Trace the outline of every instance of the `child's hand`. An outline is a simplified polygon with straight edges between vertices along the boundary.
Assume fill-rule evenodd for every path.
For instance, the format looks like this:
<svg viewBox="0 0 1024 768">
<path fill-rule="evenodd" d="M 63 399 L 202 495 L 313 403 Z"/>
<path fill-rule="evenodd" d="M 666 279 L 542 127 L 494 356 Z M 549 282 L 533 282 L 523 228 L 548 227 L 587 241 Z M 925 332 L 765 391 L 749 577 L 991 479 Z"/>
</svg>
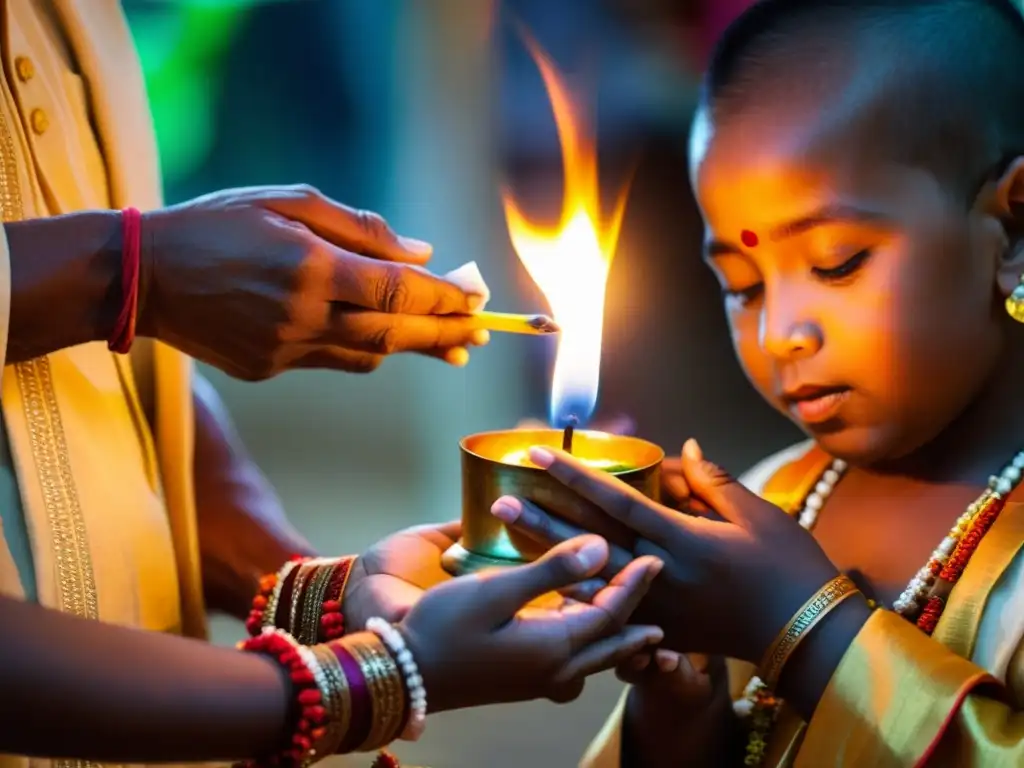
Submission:
<svg viewBox="0 0 1024 768">
<path fill-rule="evenodd" d="M 532 449 L 531 459 L 580 496 L 573 508 L 552 510 L 558 518 L 523 500 L 508 496 L 495 503 L 493 512 L 506 523 L 545 542 L 557 541 L 580 530 L 601 525 L 600 515 L 626 525 L 638 535 L 631 552 L 615 546 L 610 574 L 618 562 L 638 554 L 653 554 L 664 560 L 667 566 L 641 610 L 640 619 L 660 624 L 666 631 L 666 647 L 679 651 L 717 653 L 758 663 L 774 637 L 805 601 L 839 573 L 809 533 L 783 511 L 742 487 L 717 467 L 704 460 L 694 442 L 682 462 L 683 477 L 693 498 L 706 504 L 712 514 L 686 515 L 653 502 L 612 476 L 585 466 L 567 454 L 547 449 Z"/>
<path fill-rule="evenodd" d="M 534 563 L 457 578 L 429 590 L 400 624 L 423 678 L 432 711 L 543 698 L 563 702 L 577 698 L 588 675 L 611 668 L 663 638 L 660 628 L 648 626 L 627 626 L 627 622 L 663 564 L 655 557 L 642 557 L 628 564 L 620 573 L 594 595 L 590 605 L 566 599 L 558 609 L 526 606 L 531 600 L 590 578 L 606 567 L 609 552 L 607 542 L 593 535 L 565 541 Z"/>
<path fill-rule="evenodd" d="M 393 623 L 401 620 L 428 589 L 451 578 L 441 565 L 442 554 L 461 536 L 461 522 L 455 521 L 450 523 L 419 526 L 402 530 L 372 545 L 353 565 L 344 591 L 342 612 L 350 626 L 362 628 L 370 617 L 377 616 Z"/>
<path fill-rule="evenodd" d="M 711 657 L 699 654 L 683 654 L 663 648 L 658 648 L 651 651 L 643 651 L 616 667 L 616 674 L 619 679 L 635 687 L 630 696 L 642 698 L 646 703 L 669 708 L 674 712 L 686 714 L 707 706 L 713 696 L 714 688 L 711 673 Z M 715 663 L 721 663 L 721 659 L 715 659 Z"/>
<path fill-rule="evenodd" d="M 632 685 L 627 697 L 623 727 L 623 765 L 657 768 L 663 766 L 730 764 L 722 754 L 731 734 L 732 716 L 725 659 L 695 654 L 680 654 L 660 647 L 652 652 L 644 651 L 616 668 L 619 678 Z"/>
</svg>

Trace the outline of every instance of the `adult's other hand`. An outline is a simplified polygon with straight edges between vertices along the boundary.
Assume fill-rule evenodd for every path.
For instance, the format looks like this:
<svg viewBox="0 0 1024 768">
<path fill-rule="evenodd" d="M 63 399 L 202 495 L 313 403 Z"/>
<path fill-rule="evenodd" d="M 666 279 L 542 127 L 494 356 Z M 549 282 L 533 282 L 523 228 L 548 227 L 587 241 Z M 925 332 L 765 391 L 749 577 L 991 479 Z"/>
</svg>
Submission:
<svg viewBox="0 0 1024 768">
<path fill-rule="evenodd" d="M 432 252 L 428 244 L 397 235 L 378 214 L 351 209 L 306 186 L 246 188 L 222 191 L 145 215 L 143 226 L 143 265 L 138 333 L 159 339 L 238 378 L 259 381 L 291 368 L 326 368 L 357 372 L 373 371 L 388 354 L 410 351 L 421 352 L 461 366 L 467 360 L 466 346 L 485 344 L 488 333 L 476 330 L 467 315 L 485 299 L 423 269 Z"/>
</svg>

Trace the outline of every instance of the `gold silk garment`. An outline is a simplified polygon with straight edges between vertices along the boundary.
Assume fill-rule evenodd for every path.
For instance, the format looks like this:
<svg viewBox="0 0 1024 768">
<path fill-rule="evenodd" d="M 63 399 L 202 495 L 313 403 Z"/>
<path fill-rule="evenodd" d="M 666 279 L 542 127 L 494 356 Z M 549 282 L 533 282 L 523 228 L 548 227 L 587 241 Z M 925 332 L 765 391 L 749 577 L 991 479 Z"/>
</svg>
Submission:
<svg viewBox="0 0 1024 768">
<path fill-rule="evenodd" d="M 0 593 L 23 598 L 27 572 L 40 604 L 83 617 L 151 630 L 204 636 L 205 630 L 192 485 L 191 361 L 161 344 L 139 344 L 138 366 L 147 390 L 139 393 L 131 360 L 110 353 L 104 344 L 87 344 L 3 369 L 2 404 L 9 457 L 1 468 L 18 492 L 6 495 L 2 520 L 22 523 L 29 547 L 0 537 Z M 4 223 L 92 208 L 133 206 L 147 211 L 162 205 L 154 135 L 137 57 L 119 2 L 107 0 L 0 0 L 5 35 L 0 46 L 0 210 Z M 0 236 L 0 362 L 4 358 L 10 307 L 10 256 L 5 233 Z M 39 768 L 71 762 L 0 756 L 0 768 Z M 144 400 L 153 406 L 152 430 L 142 406 Z"/>
<path fill-rule="evenodd" d="M 1009 502 L 979 547 L 952 594 L 937 629 L 931 639 L 893 612 L 877 610 L 861 631 L 835 672 L 810 723 L 805 724 L 785 706 L 773 731 L 764 765 L 771 768 L 859 768 L 863 766 L 955 766 L 959 768 L 1024 766 L 1024 557 L 1024 504 Z M 794 508 L 803 499 L 830 459 L 806 442 L 766 460 L 742 479 L 745 485 L 784 509 Z M 617 768 L 621 765 L 623 698 L 580 762 L 581 768 Z M 752 664 L 729 661 L 730 687 L 737 699 L 754 671 Z"/>
</svg>

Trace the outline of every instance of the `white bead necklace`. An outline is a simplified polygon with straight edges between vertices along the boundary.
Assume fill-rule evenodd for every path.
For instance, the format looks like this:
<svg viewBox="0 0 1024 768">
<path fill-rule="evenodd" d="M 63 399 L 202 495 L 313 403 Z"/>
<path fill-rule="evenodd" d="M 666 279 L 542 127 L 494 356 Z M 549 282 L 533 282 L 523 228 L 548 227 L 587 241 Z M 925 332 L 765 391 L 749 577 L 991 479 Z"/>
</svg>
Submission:
<svg viewBox="0 0 1024 768">
<path fill-rule="evenodd" d="M 1019 484 L 1024 474 L 1024 450 L 1022 450 L 997 474 L 990 477 L 988 487 L 977 500 L 971 503 L 933 553 L 923 568 L 918 571 L 893 605 L 893 609 L 902 616 L 912 621 L 926 599 L 937 574 L 955 550 L 958 542 L 970 528 L 979 511 L 992 499 L 1006 499 Z M 818 479 L 812 490 L 805 498 L 796 516 L 801 526 L 808 530 L 812 530 L 822 508 L 848 467 L 846 462 L 835 458 Z M 750 680 L 741 699 L 734 703 L 734 712 L 741 718 L 749 717 L 758 706 L 758 696 L 767 689 L 760 677 L 756 674 Z M 771 705 L 777 711 L 778 703 Z M 751 738 L 758 732 L 754 729 Z"/>
<path fill-rule="evenodd" d="M 993 497 L 1006 498 L 1019 484 L 1024 474 L 1024 450 L 1022 450 L 997 474 L 990 477 L 987 489 L 980 497 L 970 504 L 932 554 L 928 561 L 915 575 L 893 605 L 894 610 L 904 616 L 910 616 L 919 610 L 935 579 L 935 564 L 944 565 L 986 501 Z M 797 516 L 800 525 L 808 530 L 812 530 L 824 505 L 848 467 L 845 461 L 835 458 L 819 478 L 812 491 L 807 495 Z"/>
</svg>

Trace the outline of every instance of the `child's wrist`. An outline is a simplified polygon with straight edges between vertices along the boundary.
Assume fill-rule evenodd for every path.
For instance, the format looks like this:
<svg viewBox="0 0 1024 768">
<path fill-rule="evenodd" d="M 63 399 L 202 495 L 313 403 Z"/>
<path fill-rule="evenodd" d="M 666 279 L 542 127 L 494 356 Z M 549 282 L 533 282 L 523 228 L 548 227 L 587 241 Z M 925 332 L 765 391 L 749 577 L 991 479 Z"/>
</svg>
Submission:
<svg viewBox="0 0 1024 768">
<path fill-rule="evenodd" d="M 794 653 L 779 681 L 779 695 L 797 710 L 805 721 L 809 721 L 820 699 L 839 664 L 871 615 L 872 609 L 863 595 L 858 594 L 836 608 Z"/>
</svg>

